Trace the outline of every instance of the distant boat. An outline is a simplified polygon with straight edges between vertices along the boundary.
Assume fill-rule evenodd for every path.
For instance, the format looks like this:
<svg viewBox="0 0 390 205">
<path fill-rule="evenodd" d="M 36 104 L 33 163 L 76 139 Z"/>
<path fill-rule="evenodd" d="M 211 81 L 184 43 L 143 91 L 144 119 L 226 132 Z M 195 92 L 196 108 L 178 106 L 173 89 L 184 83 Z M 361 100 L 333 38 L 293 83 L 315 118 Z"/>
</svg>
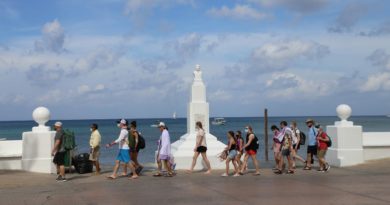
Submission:
<svg viewBox="0 0 390 205">
<path fill-rule="evenodd" d="M 157 119 L 156 124 L 152 124 L 151 127 L 153 127 L 157 128 L 159 125 L 161 121 L 159 119 L 158 121 Z"/>
<path fill-rule="evenodd" d="M 176 119 L 177 118 L 176 113 L 175 111 L 173 114 L 173 119 Z"/>
<path fill-rule="evenodd" d="M 226 121 L 224 118 L 214 118 L 214 120 L 212 122 L 213 125 L 225 125 Z"/>
</svg>

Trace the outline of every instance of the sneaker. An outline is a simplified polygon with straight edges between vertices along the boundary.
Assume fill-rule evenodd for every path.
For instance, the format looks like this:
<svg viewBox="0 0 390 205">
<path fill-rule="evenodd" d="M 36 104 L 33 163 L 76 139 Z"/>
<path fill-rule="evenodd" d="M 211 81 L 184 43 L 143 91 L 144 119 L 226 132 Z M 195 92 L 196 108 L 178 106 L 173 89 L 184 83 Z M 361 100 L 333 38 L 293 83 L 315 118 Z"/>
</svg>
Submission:
<svg viewBox="0 0 390 205">
<path fill-rule="evenodd" d="M 317 171 L 322 173 L 326 171 L 322 169 L 318 169 Z"/>
<path fill-rule="evenodd" d="M 330 169 L 331 168 L 329 164 L 328 163 L 325 169 L 325 170 L 327 173 Z"/>
<path fill-rule="evenodd" d="M 62 179 L 63 182 L 66 182 L 67 180 L 64 176 Z"/>
<path fill-rule="evenodd" d="M 220 176 L 224 177 L 228 177 L 228 174 L 224 173 Z"/>
<path fill-rule="evenodd" d="M 58 176 L 56 180 L 60 182 L 60 181 L 64 182 L 68 180 L 64 177 L 60 176 Z"/>
<path fill-rule="evenodd" d="M 61 181 L 62 179 L 61 175 L 58 175 L 56 179 L 56 181 Z"/>
<path fill-rule="evenodd" d="M 232 176 L 234 177 L 239 177 L 240 175 L 241 174 L 237 173 Z"/>
</svg>

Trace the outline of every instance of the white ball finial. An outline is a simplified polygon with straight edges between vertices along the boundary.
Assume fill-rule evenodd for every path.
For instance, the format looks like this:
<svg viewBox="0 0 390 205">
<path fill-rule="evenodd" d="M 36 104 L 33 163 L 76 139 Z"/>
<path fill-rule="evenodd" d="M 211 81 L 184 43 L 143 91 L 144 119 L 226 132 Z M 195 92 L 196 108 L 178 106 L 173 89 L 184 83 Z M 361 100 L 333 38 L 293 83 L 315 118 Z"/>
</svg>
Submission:
<svg viewBox="0 0 390 205">
<path fill-rule="evenodd" d="M 49 121 L 50 117 L 50 111 L 45 107 L 38 107 L 33 111 L 32 116 L 34 120 L 39 126 L 40 127 L 44 127 L 47 122 Z"/>
<path fill-rule="evenodd" d="M 342 104 L 340 105 L 336 108 L 336 111 L 339 118 L 343 121 L 347 121 L 347 119 L 351 116 L 352 112 L 352 110 L 350 106 L 346 104 Z"/>
</svg>

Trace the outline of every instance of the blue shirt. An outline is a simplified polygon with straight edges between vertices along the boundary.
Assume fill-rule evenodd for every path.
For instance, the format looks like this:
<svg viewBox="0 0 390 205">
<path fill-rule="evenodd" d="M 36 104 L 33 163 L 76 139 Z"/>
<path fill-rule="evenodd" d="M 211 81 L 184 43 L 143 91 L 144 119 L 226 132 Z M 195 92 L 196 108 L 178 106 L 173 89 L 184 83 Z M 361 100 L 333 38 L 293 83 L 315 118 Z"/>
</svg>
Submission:
<svg viewBox="0 0 390 205">
<path fill-rule="evenodd" d="M 308 145 L 311 146 L 315 146 L 317 143 L 317 138 L 316 140 L 317 132 L 314 127 L 310 127 L 312 128 L 309 128 L 309 138 Z"/>
</svg>

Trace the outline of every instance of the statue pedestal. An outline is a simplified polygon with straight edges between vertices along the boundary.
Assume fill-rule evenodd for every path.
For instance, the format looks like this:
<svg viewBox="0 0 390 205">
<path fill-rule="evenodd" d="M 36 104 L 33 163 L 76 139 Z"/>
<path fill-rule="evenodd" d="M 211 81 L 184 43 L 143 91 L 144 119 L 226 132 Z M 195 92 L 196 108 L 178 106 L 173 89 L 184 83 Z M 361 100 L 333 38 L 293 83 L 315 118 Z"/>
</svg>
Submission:
<svg viewBox="0 0 390 205">
<path fill-rule="evenodd" d="M 206 88 L 202 80 L 202 72 L 198 64 L 194 73 L 194 80 L 191 89 L 190 102 L 188 106 L 187 115 L 187 134 L 183 135 L 180 139 L 172 144 L 172 154 L 175 159 L 177 169 L 189 169 L 193 160 L 194 150 L 196 143 L 196 134 L 195 125 L 198 121 L 202 123 L 204 130 L 206 134 L 207 152 L 206 153 L 208 157 L 212 169 L 221 169 L 225 168 L 225 163 L 218 160 L 217 155 L 222 152 L 226 145 L 221 142 L 217 140 L 217 138 L 209 133 L 209 129 L 210 125 L 209 120 L 209 105 L 206 100 Z M 206 168 L 205 164 L 200 162 L 202 162 L 202 158 L 203 157 L 199 156 L 195 169 L 201 169 Z"/>
<path fill-rule="evenodd" d="M 196 142 L 196 134 L 186 134 L 177 141 L 172 144 L 172 152 L 175 158 L 176 168 L 179 169 L 190 169 L 194 154 L 194 150 Z M 206 134 L 207 147 L 207 151 L 206 153 L 210 163 L 212 169 L 225 169 L 225 162 L 221 162 L 216 156 L 221 153 L 226 146 L 226 145 L 218 141 L 216 137 L 210 134 Z M 197 165 L 196 163 L 195 170 L 207 169 L 207 167 L 203 161 L 201 154 L 198 158 Z"/>
<path fill-rule="evenodd" d="M 328 163 L 334 166 L 340 167 L 349 166 L 360 164 L 364 162 L 364 158 L 362 141 L 363 137 L 362 126 L 327 126 L 327 134 L 331 137 L 332 141 L 332 147 L 328 149 L 327 156 L 326 154 L 326 159 Z"/>
<path fill-rule="evenodd" d="M 52 161 L 51 151 L 54 145 L 54 141 L 55 131 L 45 131 L 47 132 L 41 130 L 40 132 L 23 132 L 23 145 L 22 164 L 22 168 L 24 171 L 42 173 L 56 173 L 56 168 Z"/>
</svg>

